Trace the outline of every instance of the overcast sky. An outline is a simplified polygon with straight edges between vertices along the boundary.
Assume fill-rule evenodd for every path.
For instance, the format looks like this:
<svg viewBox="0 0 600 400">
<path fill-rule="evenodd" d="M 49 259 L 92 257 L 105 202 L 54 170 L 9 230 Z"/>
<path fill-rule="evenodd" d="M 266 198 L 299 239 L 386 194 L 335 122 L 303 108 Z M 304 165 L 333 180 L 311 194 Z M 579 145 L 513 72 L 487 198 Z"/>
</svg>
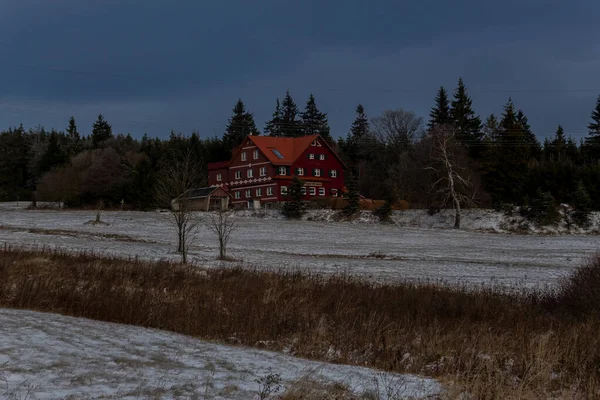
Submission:
<svg viewBox="0 0 600 400">
<path fill-rule="evenodd" d="M 171 129 L 188 134 L 195 130 L 203 136 L 221 135 L 238 97 L 243 99 L 261 129 L 270 117 L 276 101 L 288 88 L 301 108 L 312 91 L 321 110 L 328 113 L 334 136 L 346 136 L 357 104 L 362 103 L 371 117 L 386 109 L 402 107 L 427 118 L 437 88 L 442 85 L 453 92 L 458 76 L 462 76 L 474 101 L 475 110 L 484 118 L 492 112 L 499 114 L 509 95 L 525 113 L 539 138 L 552 134 L 559 123 L 578 140 L 587 134 L 586 127 L 600 89 L 600 0 L 453 0 L 374 1 L 261 0 L 179 1 L 168 0 L 0 0 L 0 130 L 22 123 L 27 128 L 40 124 L 48 128 L 66 129 L 69 116 L 74 115 L 82 133 L 89 134 L 95 116 L 101 112 L 117 132 L 165 137 Z"/>
</svg>

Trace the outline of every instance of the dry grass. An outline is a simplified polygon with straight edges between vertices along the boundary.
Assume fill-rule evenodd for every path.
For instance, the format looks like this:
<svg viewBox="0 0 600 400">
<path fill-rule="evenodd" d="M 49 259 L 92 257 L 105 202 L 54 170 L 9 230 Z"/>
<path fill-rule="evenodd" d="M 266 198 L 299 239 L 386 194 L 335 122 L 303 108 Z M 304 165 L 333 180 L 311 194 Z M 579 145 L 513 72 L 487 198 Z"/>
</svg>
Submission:
<svg viewBox="0 0 600 400">
<path fill-rule="evenodd" d="M 55 312 L 106 321 L 163 329 L 211 340 L 283 350 L 308 358 L 373 367 L 388 371 L 417 373 L 438 378 L 448 385 L 448 397 L 457 398 L 467 391 L 475 399 L 594 398 L 600 395 L 600 317 L 597 304 L 586 309 L 576 300 L 577 291 L 571 289 L 569 301 L 564 301 L 565 292 L 554 295 L 519 295 L 482 290 L 471 291 L 426 285 L 379 286 L 344 276 L 326 278 L 297 273 L 277 273 L 230 269 L 207 270 L 161 262 L 151 263 L 134 260 L 100 258 L 92 254 L 72 254 L 47 250 L 33 251 L 5 248 L 0 253 L 0 306 Z M 581 292 L 598 296 L 599 286 L 594 283 Z M 600 257 L 591 264 L 600 270 Z"/>
</svg>

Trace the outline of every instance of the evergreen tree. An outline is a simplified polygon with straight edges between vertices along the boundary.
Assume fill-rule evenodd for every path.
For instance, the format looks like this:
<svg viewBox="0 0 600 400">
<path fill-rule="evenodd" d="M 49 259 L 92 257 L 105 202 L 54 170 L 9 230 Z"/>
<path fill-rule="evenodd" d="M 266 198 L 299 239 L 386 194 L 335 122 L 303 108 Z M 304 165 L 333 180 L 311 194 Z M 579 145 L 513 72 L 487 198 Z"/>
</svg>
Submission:
<svg viewBox="0 0 600 400">
<path fill-rule="evenodd" d="M 73 116 L 71 116 L 69 120 L 69 125 L 67 129 L 68 136 L 71 141 L 71 142 L 78 143 L 80 139 L 80 134 L 79 134 L 75 120 Z"/>
<path fill-rule="evenodd" d="M 259 133 L 256 127 L 254 119 L 252 114 L 246 110 L 245 106 L 242 100 L 238 99 L 233 109 L 233 115 L 229 120 L 223 139 L 224 146 L 228 149 L 232 150 L 240 144 L 241 144 L 246 137 L 250 135 L 258 135 Z"/>
<path fill-rule="evenodd" d="M 267 122 L 264 129 L 264 133 L 269 136 L 282 137 L 284 132 L 283 133 L 282 116 L 281 107 L 279 99 L 277 99 L 276 104 L 276 108 L 274 112 L 271 120 Z"/>
<path fill-rule="evenodd" d="M 283 208 L 283 213 L 287 218 L 294 219 L 300 219 L 305 212 L 305 204 L 303 200 L 304 194 L 302 193 L 303 189 L 304 182 L 300 180 L 296 175 L 292 181 L 288 189 L 287 198 Z"/>
<path fill-rule="evenodd" d="M 358 140 L 363 138 L 367 136 L 370 132 L 369 121 L 363 106 L 359 104 L 356 109 L 356 117 L 352 124 L 350 131 L 350 137 L 354 140 Z"/>
<path fill-rule="evenodd" d="M 38 172 L 43 173 L 51 170 L 56 167 L 62 165 L 66 161 L 67 157 L 64 151 L 59 143 L 59 136 L 57 132 L 53 130 L 50 134 L 48 138 L 48 142 L 47 149 L 40 161 L 38 168 Z"/>
<path fill-rule="evenodd" d="M 450 113 L 457 130 L 457 139 L 464 145 L 471 149 L 476 149 L 483 136 L 481 130 L 482 126 L 480 117 L 476 116 L 472 108 L 472 100 L 468 95 L 462 78 L 459 77 L 458 86 L 454 94 L 454 99 L 451 104 L 451 108 Z"/>
<path fill-rule="evenodd" d="M 486 120 L 484 124 L 482 129 L 485 140 L 491 142 L 496 142 L 499 138 L 498 134 L 499 126 L 499 122 L 494 114 L 491 114 Z"/>
<path fill-rule="evenodd" d="M 369 121 L 363 106 L 359 104 L 356 109 L 356 117 L 352 124 L 351 128 L 343 147 L 345 151 L 350 169 L 352 174 L 361 177 L 360 169 L 358 164 L 364 159 L 367 153 L 365 148 L 368 144 L 370 130 Z"/>
<path fill-rule="evenodd" d="M 333 143 L 330 133 L 330 128 L 328 122 L 327 114 L 319 111 L 316 105 L 314 95 L 310 94 L 309 98 L 306 104 L 305 110 L 300 115 L 302 120 L 303 132 L 305 136 L 316 135 L 320 135 L 325 140 L 330 143 Z"/>
<path fill-rule="evenodd" d="M 282 135 L 285 137 L 299 137 L 303 136 L 302 121 L 298 119 L 299 113 L 297 106 L 288 90 L 283 100 L 282 105 L 281 115 Z"/>
<path fill-rule="evenodd" d="M 435 98 L 435 107 L 431 109 L 430 118 L 428 125 L 430 129 L 437 125 L 441 125 L 448 124 L 452 123 L 452 118 L 450 109 L 450 105 L 447 92 L 443 86 L 441 86 Z"/>
<path fill-rule="evenodd" d="M 596 159 L 600 158 L 600 95 L 597 100 L 596 105 L 591 115 L 592 122 L 589 123 L 588 127 L 589 133 L 589 137 L 585 141 L 586 146 L 590 151 L 591 156 Z"/>
<path fill-rule="evenodd" d="M 112 130 L 111 126 L 105 121 L 103 116 L 99 113 L 97 120 L 93 125 L 92 132 L 92 144 L 95 148 L 99 146 L 99 144 L 103 142 L 112 138 Z"/>
<path fill-rule="evenodd" d="M 540 151 L 540 145 L 528 122 L 528 119 L 520 109 L 516 116 L 516 122 L 520 125 L 522 134 L 522 140 L 524 144 L 528 149 L 530 157 L 534 156 L 538 156 Z"/>
<path fill-rule="evenodd" d="M 348 217 L 350 217 L 354 215 L 360 211 L 360 196 L 358 190 L 358 183 L 353 177 L 348 180 L 347 186 L 347 191 L 345 195 L 346 201 L 346 205 L 343 211 L 343 214 Z"/>
<path fill-rule="evenodd" d="M 572 195 L 571 206 L 572 204 L 573 210 L 571 213 L 571 217 L 576 224 L 582 227 L 588 227 L 591 223 L 590 219 L 591 209 L 592 202 L 588 192 L 585 187 L 584 183 L 580 180 L 578 183 L 575 191 Z"/>
</svg>

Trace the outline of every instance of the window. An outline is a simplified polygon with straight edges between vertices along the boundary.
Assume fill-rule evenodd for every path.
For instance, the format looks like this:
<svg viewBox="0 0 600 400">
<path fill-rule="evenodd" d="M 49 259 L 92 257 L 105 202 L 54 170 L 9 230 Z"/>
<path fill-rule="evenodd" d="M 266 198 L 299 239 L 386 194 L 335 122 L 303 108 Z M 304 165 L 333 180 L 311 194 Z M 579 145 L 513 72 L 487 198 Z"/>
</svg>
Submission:
<svg viewBox="0 0 600 400">
<path fill-rule="evenodd" d="M 241 194 L 240 191 L 236 191 L 235 193 L 235 197 L 236 199 L 240 199 L 241 198 Z"/>
<path fill-rule="evenodd" d="M 316 195 L 316 191 L 315 187 L 310 187 L 309 192 L 311 196 L 315 196 Z"/>
<path fill-rule="evenodd" d="M 298 168 L 297 171 L 297 175 L 299 176 L 303 176 L 304 174 L 304 169 L 302 168 Z"/>
<path fill-rule="evenodd" d="M 259 171 L 261 177 L 267 176 L 266 175 L 266 167 L 261 167 Z"/>
<path fill-rule="evenodd" d="M 283 159 L 284 158 L 282 154 L 276 149 L 272 149 L 272 151 L 279 159 Z"/>
<path fill-rule="evenodd" d="M 312 142 L 311 146 L 316 147 L 321 147 L 321 143 L 318 141 L 316 140 Z"/>
<path fill-rule="evenodd" d="M 246 190 L 246 198 L 250 198 L 251 196 L 251 190 Z"/>
<path fill-rule="evenodd" d="M 222 174 L 221 173 L 217 174 L 217 178 L 216 176 L 217 181 L 222 181 Z"/>
<path fill-rule="evenodd" d="M 301 193 L 302 195 L 306 195 L 306 191 L 307 193 L 306 187 L 303 186 L 301 189 Z"/>
<path fill-rule="evenodd" d="M 272 187 L 268 187 L 267 190 L 267 194 L 268 196 L 272 196 L 273 194 L 273 189 Z"/>
<path fill-rule="evenodd" d="M 235 174 L 235 179 L 241 179 L 241 171 L 236 171 Z"/>
<path fill-rule="evenodd" d="M 336 189 L 331 189 L 331 194 L 333 197 L 337 197 L 338 195 L 338 190 Z"/>
<path fill-rule="evenodd" d="M 321 187 L 320 189 L 319 187 L 319 196 L 325 196 L 325 188 Z"/>
<path fill-rule="evenodd" d="M 259 158 L 259 152 L 258 150 L 254 150 L 253 153 L 253 158 L 254 160 L 258 160 Z"/>
<path fill-rule="evenodd" d="M 313 160 L 315 157 L 316 156 L 312 153 L 309 154 L 309 159 Z"/>
<path fill-rule="evenodd" d="M 287 168 L 285 167 L 279 167 L 279 175 L 286 175 L 287 173 Z"/>
<path fill-rule="evenodd" d="M 325 160 L 325 154 L 320 154 L 319 156 L 319 160 Z"/>
<path fill-rule="evenodd" d="M 337 178 L 337 170 L 331 170 L 330 172 L 330 176 L 333 178 Z"/>
<path fill-rule="evenodd" d="M 247 159 L 247 157 L 246 152 L 242 152 L 241 155 L 241 161 L 246 161 Z"/>
<path fill-rule="evenodd" d="M 281 193 L 282 195 L 286 195 L 288 190 L 286 189 L 289 189 L 285 186 L 281 186 Z"/>
<path fill-rule="evenodd" d="M 262 188 L 257 188 L 256 191 L 256 196 L 258 197 L 262 196 Z"/>
<path fill-rule="evenodd" d="M 321 175 L 321 170 L 319 169 L 315 169 L 314 172 L 314 176 L 316 177 L 320 177 Z"/>
<path fill-rule="evenodd" d="M 252 169 L 248 169 L 247 172 L 247 176 L 248 178 L 252 178 L 253 176 L 253 171 Z"/>
<path fill-rule="evenodd" d="M 316 139 L 315 141 L 311 142 L 313 143 L 310 145 L 314 147 L 318 145 L 315 143 L 317 143 Z"/>
</svg>

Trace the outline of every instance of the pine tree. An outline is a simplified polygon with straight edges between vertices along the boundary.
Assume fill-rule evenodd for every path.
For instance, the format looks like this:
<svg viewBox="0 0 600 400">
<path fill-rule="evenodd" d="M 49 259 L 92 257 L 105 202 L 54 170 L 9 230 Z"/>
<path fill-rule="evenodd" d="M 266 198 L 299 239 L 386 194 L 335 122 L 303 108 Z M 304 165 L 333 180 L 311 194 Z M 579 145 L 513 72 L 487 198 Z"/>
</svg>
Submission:
<svg viewBox="0 0 600 400">
<path fill-rule="evenodd" d="M 330 133 L 330 128 L 328 123 L 327 114 L 319 111 L 316 105 L 315 99 L 313 94 L 310 94 L 309 98 L 306 104 L 305 110 L 300 115 L 302 122 L 303 132 L 305 136 L 314 135 L 320 135 L 325 140 L 330 143 L 332 143 L 332 139 Z"/>
<path fill-rule="evenodd" d="M 50 134 L 48 138 L 48 144 L 47 149 L 40 161 L 38 168 L 39 172 L 42 173 L 49 171 L 58 166 L 62 165 L 66 160 L 66 155 L 59 143 L 59 137 L 57 132 L 53 130 Z"/>
<path fill-rule="evenodd" d="M 349 137 L 350 135 L 354 140 L 358 140 L 365 137 L 369 134 L 370 128 L 368 118 L 366 114 L 363 105 L 359 104 L 356 109 L 356 117 L 352 124 Z"/>
<path fill-rule="evenodd" d="M 112 138 L 112 127 L 105 121 L 103 116 L 99 113 L 97 120 L 93 125 L 92 132 L 92 144 L 94 148 L 98 147 L 100 143 Z"/>
<path fill-rule="evenodd" d="M 596 158 L 600 158 L 600 95 L 597 100 L 596 105 L 591 115 L 592 122 L 589 123 L 588 127 L 589 133 L 589 137 L 585 139 L 585 144 L 590 150 L 592 157 Z"/>
<path fill-rule="evenodd" d="M 365 147 L 368 143 L 370 130 L 369 121 L 363 106 L 359 104 L 356 109 L 356 117 L 353 122 L 344 147 L 352 174 L 360 177 L 360 169 L 358 165 L 365 157 L 367 153 Z"/>
<path fill-rule="evenodd" d="M 457 130 L 457 139 L 464 145 L 470 148 L 477 148 L 483 136 L 481 130 L 482 126 L 480 117 L 476 116 L 472 108 L 472 99 L 468 96 L 467 91 L 462 78 L 459 77 L 458 86 L 454 94 L 454 99 L 451 104 L 451 108 L 450 113 Z"/>
<path fill-rule="evenodd" d="M 528 118 L 524 114 L 522 110 L 518 110 L 516 117 L 517 123 L 521 126 L 521 130 L 523 135 L 522 139 L 525 145 L 528 149 L 530 156 L 535 156 L 539 155 L 540 149 L 540 145 L 528 122 Z"/>
<path fill-rule="evenodd" d="M 282 137 L 284 132 L 283 133 L 282 117 L 281 106 L 278 98 L 276 102 L 276 107 L 271 120 L 267 122 L 264 129 L 264 133 L 267 135 L 277 137 Z"/>
<path fill-rule="evenodd" d="M 579 181 L 575 191 L 572 195 L 571 206 L 572 204 L 573 210 L 571 213 L 571 217 L 576 224 L 582 227 L 588 227 L 590 224 L 591 205 L 592 205 L 590 196 L 584 185 L 583 181 Z"/>
<path fill-rule="evenodd" d="M 282 105 L 281 116 L 282 132 L 284 137 L 299 137 L 303 136 L 302 121 L 298 119 L 299 113 L 298 109 L 296 104 L 292 98 L 289 90 L 288 90 L 283 100 Z"/>
<path fill-rule="evenodd" d="M 443 86 L 438 90 L 437 96 L 435 98 L 435 107 L 431 109 L 430 118 L 428 125 L 430 129 L 437 125 L 451 124 L 452 120 L 450 109 L 450 105 L 447 92 Z"/>
<path fill-rule="evenodd" d="M 482 129 L 485 140 L 489 142 L 496 142 L 499 138 L 498 132 L 499 128 L 499 122 L 494 114 L 491 114 L 486 120 L 484 124 Z"/>
<path fill-rule="evenodd" d="M 246 137 L 250 135 L 258 135 L 259 133 L 256 127 L 254 119 L 252 114 L 246 110 L 245 106 L 242 100 L 238 99 L 233 109 L 233 115 L 229 120 L 223 139 L 224 146 L 228 149 L 232 150 L 243 142 Z"/>
<path fill-rule="evenodd" d="M 303 200 L 304 194 L 302 193 L 303 189 L 304 182 L 295 176 L 292 181 L 288 189 L 287 198 L 283 208 L 283 213 L 287 218 L 294 219 L 300 219 L 305 212 L 305 205 Z"/>
</svg>

